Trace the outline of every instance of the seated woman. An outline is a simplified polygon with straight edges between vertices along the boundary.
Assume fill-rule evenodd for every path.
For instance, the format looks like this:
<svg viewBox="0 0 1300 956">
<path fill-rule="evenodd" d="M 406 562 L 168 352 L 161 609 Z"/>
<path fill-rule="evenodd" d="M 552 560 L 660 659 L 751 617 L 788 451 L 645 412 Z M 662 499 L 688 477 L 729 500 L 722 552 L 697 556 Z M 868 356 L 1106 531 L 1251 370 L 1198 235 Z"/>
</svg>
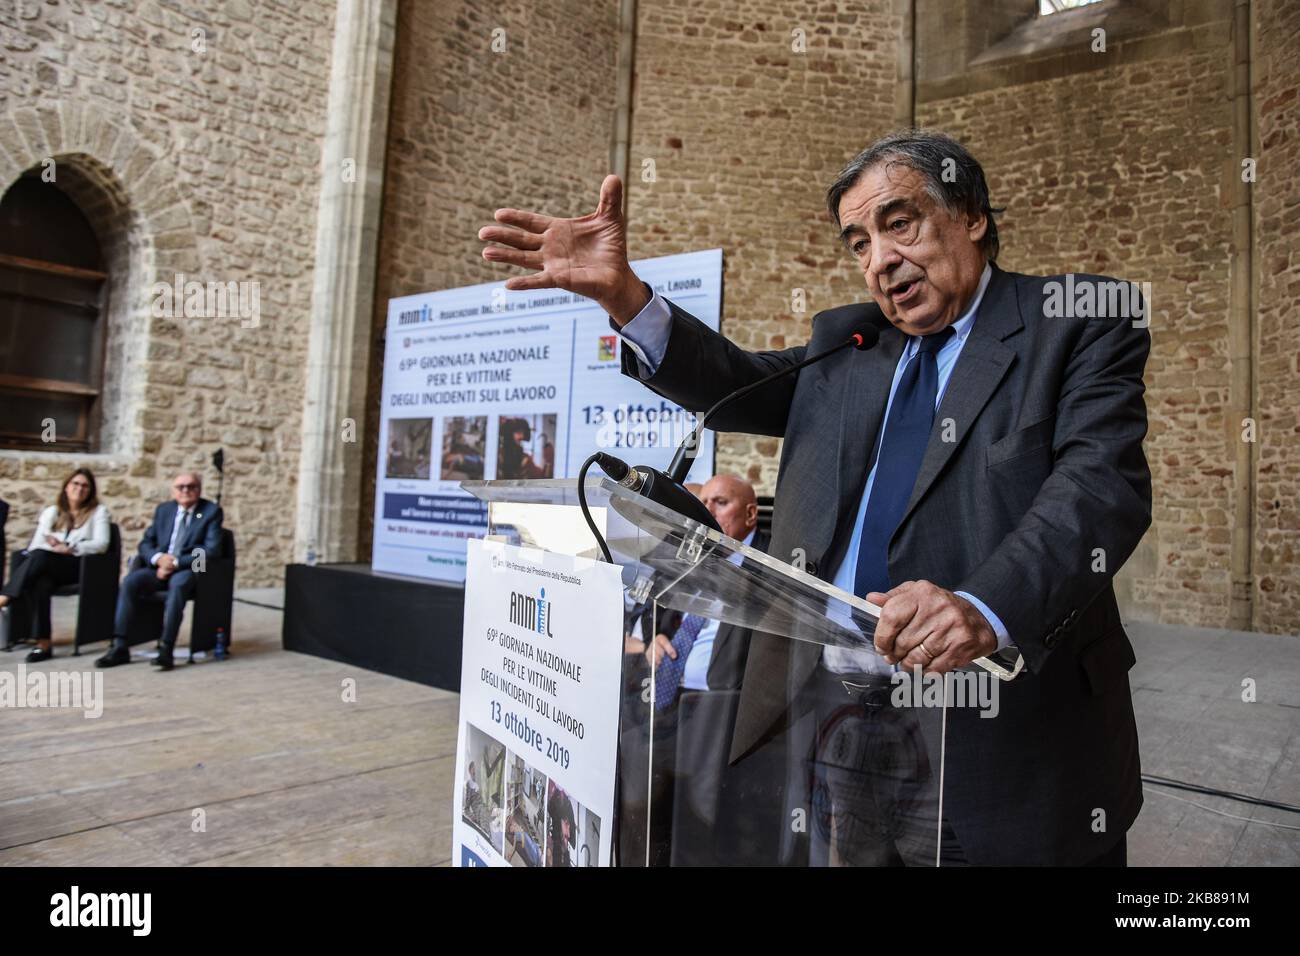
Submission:
<svg viewBox="0 0 1300 956">
<path fill-rule="evenodd" d="M 51 640 L 50 597 L 55 588 L 78 582 L 81 555 L 105 553 L 109 547 L 111 519 L 107 508 L 98 503 L 95 479 L 90 470 L 80 467 L 65 481 L 56 503 L 42 512 L 25 560 L 0 592 L 0 609 L 17 599 L 28 601 L 31 607 L 32 638 L 38 646 L 26 658 L 27 662 L 38 662 L 52 658 Z"/>
</svg>

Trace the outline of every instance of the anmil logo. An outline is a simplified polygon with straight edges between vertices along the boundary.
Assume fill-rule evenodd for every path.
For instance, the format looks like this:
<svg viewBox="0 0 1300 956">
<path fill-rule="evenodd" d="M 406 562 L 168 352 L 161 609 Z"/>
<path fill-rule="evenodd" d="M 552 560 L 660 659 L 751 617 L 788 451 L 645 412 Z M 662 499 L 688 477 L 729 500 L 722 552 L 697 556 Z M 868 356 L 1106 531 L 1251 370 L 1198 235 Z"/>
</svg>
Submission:
<svg viewBox="0 0 1300 956">
<path fill-rule="evenodd" d="M 426 323 L 430 321 L 430 311 L 427 303 L 417 309 L 407 310 L 399 312 L 397 325 L 409 325 Z"/>
<path fill-rule="evenodd" d="M 511 591 L 509 615 L 510 623 L 523 627 L 531 631 L 553 637 L 550 628 L 551 608 L 552 602 L 545 599 L 545 587 L 539 591 L 539 598 Z"/>
<path fill-rule="evenodd" d="M 617 360 L 618 354 L 618 336 L 600 336 L 598 346 L 598 361 L 613 361 Z"/>
</svg>

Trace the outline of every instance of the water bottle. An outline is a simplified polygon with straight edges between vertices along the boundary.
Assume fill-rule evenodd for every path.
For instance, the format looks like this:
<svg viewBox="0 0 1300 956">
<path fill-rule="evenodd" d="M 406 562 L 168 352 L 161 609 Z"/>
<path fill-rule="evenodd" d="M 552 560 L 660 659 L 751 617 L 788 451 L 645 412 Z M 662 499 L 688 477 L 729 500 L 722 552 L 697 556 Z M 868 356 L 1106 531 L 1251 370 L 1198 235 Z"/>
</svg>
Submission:
<svg viewBox="0 0 1300 956">
<path fill-rule="evenodd" d="M 215 658 L 218 660 L 224 660 L 227 656 L 227 638 L 224 628 L 218 627 L 216 636 Z"/>
</svg>

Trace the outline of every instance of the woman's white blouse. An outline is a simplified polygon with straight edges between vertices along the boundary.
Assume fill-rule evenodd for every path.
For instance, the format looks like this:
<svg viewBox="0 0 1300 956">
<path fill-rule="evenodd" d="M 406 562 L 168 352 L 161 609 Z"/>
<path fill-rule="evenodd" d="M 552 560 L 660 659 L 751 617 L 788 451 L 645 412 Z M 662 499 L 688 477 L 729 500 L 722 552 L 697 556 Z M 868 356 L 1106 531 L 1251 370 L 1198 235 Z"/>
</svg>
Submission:
<svg viewBox="0 0 1300 956">
<path fill-rule="evenodd" d="M 28 550 L 53 550 L 46 540 L 47 535 L 52 535 L 70 547 L 77 556 L 106 553 L 110 540 L 110 515 L 106 506 L 100 504 L 93 513 L 90 519 L 71 531 L 61 530 L 56 533 L 53 529 L 58 516 L 58 508 L 50 505 L 41 513 L 37 528 Z"/>
</svg>

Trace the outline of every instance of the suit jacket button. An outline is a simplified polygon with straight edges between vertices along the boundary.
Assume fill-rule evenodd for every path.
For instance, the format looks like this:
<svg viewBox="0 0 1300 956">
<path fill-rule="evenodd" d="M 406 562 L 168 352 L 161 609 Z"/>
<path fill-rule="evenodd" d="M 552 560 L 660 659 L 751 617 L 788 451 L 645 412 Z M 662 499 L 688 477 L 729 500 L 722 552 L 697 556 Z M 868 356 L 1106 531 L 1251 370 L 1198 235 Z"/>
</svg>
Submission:
<svg viewBox="0 0 1300 956">
<path fill-rule="evenodd" d="M 1056 644 L 1058 639 L 1058 631 L 1054 630 L 1044 638 L 1044 645 L 1049 649 L 1053 648 Z"/>
<path fill-rule="evenodd" d="M 815 577 L 817 573 L 817 566 L 816 562 L 810 561 L 805 564 L 805 572 Z"/>
</svg>

